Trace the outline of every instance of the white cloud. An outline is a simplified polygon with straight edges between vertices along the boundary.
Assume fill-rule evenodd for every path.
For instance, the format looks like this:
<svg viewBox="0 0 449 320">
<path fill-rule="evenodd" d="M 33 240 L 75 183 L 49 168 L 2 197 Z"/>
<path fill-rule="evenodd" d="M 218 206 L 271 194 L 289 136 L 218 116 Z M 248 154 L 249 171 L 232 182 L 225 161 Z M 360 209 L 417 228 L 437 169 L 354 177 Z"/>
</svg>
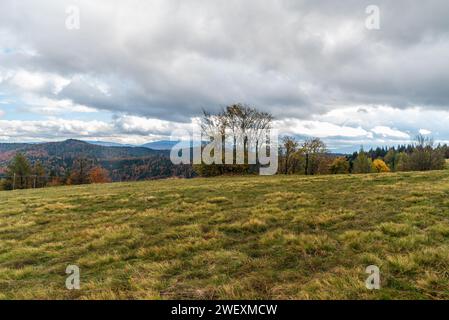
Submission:
<svg viewBox="0 0 449 320">
<path fill-rule="evenodd" d="M 75 120 L 71 120 L 51 117 L 45 120 L 40 121 L 20 120 L 0 120 L 0 140 L 8 142 L 39 141 L 46 141 L 61 140 L 71 138 L 135 144 L 142 144 L 151 141 L 169 139 L 173 133 L 176 133 L 175 129 L 182 129 L 191 132 L 192 128 L 192 124 L 171 122 L 125 115 L 116 118 L 109 122 L 94 120 L 89 121 Z"/>
<path fill-rule="evenodd" d="M 104 132 L 108 132 L 112 129 L 110 125 L 104 122 L 95 120 L 90 121 L 72 120 L 55 118 L 42 121 L 10 120 L 0 120 L 0 136 L 20 138 L 22 137 L 34 139 L 53 137 L 87 136 Z"/>
<path fill-rule="evenodd" d="M 15 73 L 12 77 L 10 81 L 11 83 L 20 88 L 26 90 L 35 90 L 42 89 L 45 83 L 45 78 L 41 75 L 37 73 L 32 73 L 24 70 L 20 70 Z"/>
<path fill-rule="evenodd" d="M 407 133 L 394 129 L 390 128 L 386 126 L 377 126 L 370 130 L 372 131 L 372 132 L 383 137 L 406 139 L 410 138 L 410 137 Z"/>
<path fill-rule="evenodd" d="M 432 131 L 425 129 L 421 129 L 420 128 L 419 133 L 423 135 L 428 135 L 432 134 Z"/>
<path fill-rule="evenodd" d="M 295 119 L 287 120 L 275 121 L 274 126 L 275 128 L 279 128 L 282 132 L 295 135 L 301 135 L 318 137 L 322 138 L 335 137 L 347 137 L 351 138 L 358 137 L 371 137 L 371 133 L 367 131 L 360 127 L 341 126 L 329 122 L 319 121 L 307 121 Z"/>
<path fill-rule="evenodd" d="M 114 126 L 119 129 L 121 133 L 134 134 L 147 135 L 152 134 L 169 136 L 176 130 L 186 130 L 190 132 L 192 129 L 192 123 L 179 123 L 157 119 L 134 116 L 125 115 L 119 117 L 114 120 Z"/>
<path fill-rule="evenodd" d="M 25 111 L 39 114 L 52 115 L 64 114 L 71 113 L 92 113 L 99 112 L 95 109 L 83 105 L 75 104 L 70 100 L 66 99 L 58 100 L 31 94 L 30 95 L 26 95 L 21 99 L 26 105 Z"/>
</svg>

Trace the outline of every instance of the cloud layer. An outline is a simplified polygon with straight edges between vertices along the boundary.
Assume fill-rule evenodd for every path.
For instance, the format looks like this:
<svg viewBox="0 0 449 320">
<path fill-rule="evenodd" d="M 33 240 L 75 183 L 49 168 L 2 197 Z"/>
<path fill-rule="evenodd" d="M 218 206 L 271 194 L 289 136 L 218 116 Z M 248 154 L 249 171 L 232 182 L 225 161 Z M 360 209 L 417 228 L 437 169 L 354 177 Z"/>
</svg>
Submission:
<svg viewBox="0 0 449 320">
<path fill-rule="evenodd" d="M 393 142 L 410 139 L 421 130 L 436 132 L 440 140 L 449 139 L 446 130 L 432 130 L 440 125 L 441 118 L 428 118 L 438 112 L 446 118 L 449 104 L 449 21 L 449 2 L 442 0 L 411 4 L 405 0 L 376 2 L 380 9 L 380 30 L 368 30 L 365 26 L 365 9 L 372 1 L 348 0 L 337 3 L 333 1 L 267 0 L 226 1 L 210 0 L 183 1 L 177 0 L 126 1 L 110 0 L 89 1 L 85 0 L 56 1 L 44 0 L 3 0 L 0 4 L 0 100 L 5 119 L 0 124 L 4 141 L 15 136 L 41 139 L 62 137 L 65 130 L 43 133 L 61 118 L 61 124 L 83 122 L 93 126 L 84 132 L 96 132 L 98 123 L 104 123 L 102 134 L 115 139 L 126 139 L 126 135 L 141 136 L 147 139 L 162 135 L 158 126 L 130 132 L 121 129 L 127 124 L 117 125 L 117 119 L 134 119 L 132 124 L 166 122 L 169 130 L 198 116 L 203 108 L 214 110 L 229 103 L 244 102 L 273 113 L 287 133 L 318 136 L 332 140 L 344 139 L 348 144 Z M 80 30 L 68 30 L 65 25 L 68 5 L 76 5 L 80 10 Z M 35 132 L 12 128 L 20 122 L 43 121 Z M 108 120 L 104 119 L 106 114 L 116 116 Z M 83 121 L 88 113 L 91 121 Z"/>
</svg>

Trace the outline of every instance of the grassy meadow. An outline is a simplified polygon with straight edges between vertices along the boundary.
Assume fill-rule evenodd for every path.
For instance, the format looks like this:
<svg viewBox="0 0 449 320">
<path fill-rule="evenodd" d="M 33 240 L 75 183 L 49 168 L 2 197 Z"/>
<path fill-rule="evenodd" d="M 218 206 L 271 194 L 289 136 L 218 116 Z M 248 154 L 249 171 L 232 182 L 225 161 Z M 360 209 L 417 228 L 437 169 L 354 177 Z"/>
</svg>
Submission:
<svg viewBox="0 0 449 320">
<path fill-rule="evenodd" d="M 0 299 L 449 299 L 449 171 L 434 172 L 303 177 L 299 176 L 247 177 L 227 177 L 186 180 L 171 180 L 79 186 L 0 192 Z M 370 291 L 365 288 L 365 268 L 373 263 L 381 269 L 381 290 Z M 65 289 L 66 266 L 79 265 L 81 272 L 81 291 Z"/>
</svg>

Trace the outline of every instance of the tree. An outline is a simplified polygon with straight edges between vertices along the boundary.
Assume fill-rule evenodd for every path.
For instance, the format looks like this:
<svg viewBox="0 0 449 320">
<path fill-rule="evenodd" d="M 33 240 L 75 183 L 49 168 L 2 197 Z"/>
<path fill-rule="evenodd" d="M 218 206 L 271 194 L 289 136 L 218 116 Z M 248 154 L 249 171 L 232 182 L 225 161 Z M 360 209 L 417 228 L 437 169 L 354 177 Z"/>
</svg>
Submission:
<svg viewBox="0 0 449 320">
<path fill-rule="evenodd" d="M 331 174 L 330 168 L 333 162 L 333 158 L 332 156 L 327 154 L 324 154 L 321 156 L 320 157 L 317 169 L 315 173 L 316 174 Z"/>
<path fill-rule="evenodd" d="M 34 165 L 32 170 L 33 178 L 33 187 L 36 188 L 41 188 L 46 186 L 47 184 L 46 170 L 45 169 L 41 163 L 42 162 L 37 161 Z"/>
<path fill-rule="evenodd" d="M 420 171 L 437 170 L 444 169 L 445 165 L 445 157 L 443 149 L 433 147 L 434 143 L 432 138 L 423 136 L 424 135 L 418 135 L 416 138 L 416 142 L 413 149 L 409 157 L 408 168 L 413 171 Z"/>
<path fill-rule="evenodd" d="M 395 170 L 398 171 L 406 171 L 410 170 L 409 167 L 409 155 L 404 152 L 401 152 L 397 154 L 397 157 Z"/>
<path fill-rule="evenodd" d="M 320 163 L 327 152 L 327 148 L 325 144 L 321 139 L 317 138 L 309 138 L 303 143 L 301 148 L 298 152 L 304 153 L 305 159 L 305 164 L 304 171 L 305 175 L 313 175 L 317 173 Z"/>
<path fill-rule="evenodd" d="M 69 176 L 66 183 L 70 185 L 75 185 L 86 184 L 90 183 L 89 174 L 90 169 L 90 165 L 87 159 L 82 157 L 80 157 L 74 161 L 74 167 Z"/>
<path fill-rule="evenodd" d="M 95 166 L 97 167 L 92 168 L 89 173 L 89 179 L 91 183 L 106 183 L 111 182 L 108 171 L 105 169 L 99 166 Z"/>
<path fill-rule="evenodd" d="M 298 146 L 298 143 L 294 137 L 284 136 L 282 142 L 283 142 L 284 164 L 283 172 L 284 174 L 288 174 L 289 172 L 293 172 L 296 170 L 295 169 L 292 165 L 293 162 L 297 162 L 292 157 L 297 150 Z"/>
<path fill-rule="evenodd" d="M 217 138 L 221 139 L 220 143 L 224 144 L 225 140 L 225 136 L 226 130 L 227 120 L 222 112 L 218 114 L 213 114 L 203 110 L 203 116 L 201 120 L 201 153 L 204 150 L 203 141 L 208 139 L 208 143 L 213 141 Z M 215 163 L 213 164 L 207 164 L 203 162 L 202 163 L 194 166 L 195 172 L 201 176 L 207 177 L 220 175 L 224 174 L 224 165 Z M 216 156 L 223 163 L 224 157 L 224 152 L 221 154 Z M 216 157 L 215 150 L 212 156 Z"/>
<path fill-rule="evenodd" d="M 224 121 L 224 128 L 231 132 L 233 139 L 233 155 L 236 160 L 236 147 L 239 142 L 243 142 L 243 148 L 245 155 L 249 152 L 255 152 L 256 160 L 258 160 L 258 155 L 262 140 L 265 138 L 264 133 L 271 128 L 271 124 L 274 118 L 270 113 L 260 111 L 247 105 L 239 104 L 235 104 L 226 107 L 219 115 Z"/>
<path fill-rule="evenodd" d="M 394 148 L 391 148 L 387 153 L 384 158 L 385 163 L 388 165 L 392 172 L 393 171 L 397 171 L 398 168 L 399 154 Z"/>
<path fill-rule="evenodd" d="M 6 179 L 0 179 L 0 191 L 7 190 L 8 190 L 6 184 Z"/>
<path fill-rule="evenodd" d="M 31 169 L 30 168 L 30 164 L 26 157 L 20 152 L 16 154 L 7 167 L 6 174 L 6 178 L 5 187 L 8 189 L 24 189 L 29 187 L 29 178 Z"/>
<path fill-rule="evenodd" d="M 271 114 L 263 112 L 249 106 L 240 104 L 236 104 L 225 107 L 221 112 L 214 114 L 204 111 L 201 123 L 202 138 L 206 140 L 211 140 L 220 139 L 223 147 L 221 155 L 217 155 L 215 159 L 220 159 L 225 163 L 226 144 L 232 144 L 232 152 L 233 160 L 232 164 L 212 164 L 209 165 L 203 164 L 195 166 L 195 170 L 201 175 L 211 176 L 229 173 L 247 173 L 251 172 L 257 168 L 260 148 L 263 144 L 262 142 L 265 137 L 265 132 L 270 129 L 273 118 Z M 237 163 L 237 150 L 243 150 L 243 163 Z M 250 163 L 249 158 L 250 153 L 256 159 L 256 163 Z"/>
<path fill-rule="evenodd" d="M 374 171 L 378 173 L 390 172 L 390 169 L 384 161 L 380 159 L 376 159 L 375 161 L 374 159 L 372 166 Z"/>
<path fill-rule="evenodd" d="M 330 166 L 330 170 L 332 174 L 344 174 L 349 173 L 350 165 L 348 161 L 345 157 L 339 157 L 335 158 Z"/>
<path fill-rule="evenodd" d="M 354 161 L 353 168 L 353 172 L 356 173 L 368 173 L 372 172 L 372 162 L 371 158 L 369 158 L 366 152 L 362 148 L 358 154 L 357 158 Z"/>
</svg>

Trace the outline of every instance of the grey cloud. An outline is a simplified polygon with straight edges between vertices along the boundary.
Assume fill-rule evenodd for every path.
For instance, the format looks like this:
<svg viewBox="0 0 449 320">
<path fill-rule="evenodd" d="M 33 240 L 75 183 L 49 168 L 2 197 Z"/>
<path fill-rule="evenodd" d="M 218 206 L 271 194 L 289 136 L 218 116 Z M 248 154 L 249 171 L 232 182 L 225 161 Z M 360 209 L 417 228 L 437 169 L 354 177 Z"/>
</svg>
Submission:
<svg viewBox="0 0 449 320">
<path fill-rule="evenodd" d="M 201 112 L 201 108 L 214 109 L 229 103 L 244 102 L 272 112 L 279 119 L 290 117 L 305 118 L 343 106 L 365 104 L 382 104 L 403 108 L 419 105 L 425 108 L 446 108 L 449 104 L 449 64 L 447 60 L 449 53 L 449 4 L 446 0 L 421 2 L 377 0 L 381 10 L 381 30 L 371 31 L 364 29 L 365 9 L 372 1 L 296 1 L 291 0 L 171 1 L 91 1 L 83 0 L 59 1 L 35 0 L 21 1 L 3 0 L 0 5 L 0 37 L 14 37 L 14 42 L 36 50 L 37 55 L 9 54 L 2 63 L 3 68 L 54 73 L 74 80 L 56 96 L 75 103 L 110 111 L 184 122 Z M 79 5 L 81 12 L 81 30 L 69 31 L 64 28 L 65 7 L 69 4 Z M 95 79 L 109 87 L 108 95 L 82 79 Z M 54 98 L 47 89 L 42 94 Z"/>
</svg>

